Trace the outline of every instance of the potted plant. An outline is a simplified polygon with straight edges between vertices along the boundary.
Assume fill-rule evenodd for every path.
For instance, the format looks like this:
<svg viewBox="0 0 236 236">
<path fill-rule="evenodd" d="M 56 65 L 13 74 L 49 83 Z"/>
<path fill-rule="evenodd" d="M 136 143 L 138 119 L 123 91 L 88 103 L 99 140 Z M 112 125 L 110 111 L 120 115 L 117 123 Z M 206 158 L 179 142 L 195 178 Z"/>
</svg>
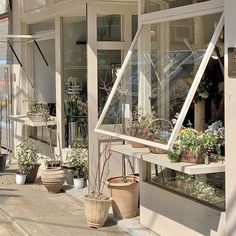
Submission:
<svg viewBox="0 0 236 236">
<path fill-rule="evenodd" d="M 140 138 L 146 138 L 147 135 L 149 131 L 149 128 L 148 128 L 155 118 L 155 114 L 154 112 L 150 113 L 145 113 L 140 109 L 136 109 L 133 113 L 133 120 L 128 124 L 127 131 L 129 134 L 129 135 Z M 132 147 L 137 148 L 141 148 L 146 147 L 146 146 L 140 143 L 135 142 L 131 142 Z"/>
<path fill-rule="evenodd" d="M 27 176 L 25 181 L 28 183 L 32 183 L 35 182 L 35 181 L 40 164 L 37 163 L 40 157 L 39 155 L 39 151 L 38 147 L 28 141 L 24 142 L 21 142 L 18 146 L 17 144 L 16 153 L 16 157 L 19 169 L 19 173 Z"/>
<path fill-rule="evenodd" d="M 36 122 L 48 121 L 49 119 L 49 111 L 48 104 L 45 102 L 41 101 L 38 99 L 31 99 L 31 97 L 28 101 L 28 109 L 27 116 L 31 121 Z"/>
<path fill-rule="evenodd" d="M 81 139 L 83 138 L 80 138 L 76 139 L 71 149 L 67 154 L 66 158 L 66 162 L 64 166 L 63 167 L 70 173 L 66 175 L 66 179 L 69 183 L 70 181 L 69 174 L 72 176 L 75 188 L 82 188 L 84 185 L 85 176 L 88 171 L 88 151 L 87 146 L 83 140 Z"/>
<path fill-rule="evenodd" d="M 169 120 L 160 118 L 157 118 L 150 123 L 148 128 L 147 139 L 163 144 L 167 144 L 170 137 L 172 128 L 173 128 L 172 124 Z M 149 150 L 153 153 L 159 154 L 163 154 L 167 153 L 167 151 L 158 147 L 148 146 Z"/>
<path fill-rule="evenodd" d="M 216 133 L 212 132 L 210 132 L 207 130 L 203 132 L 198 132 L 197 130 L 190 128 L 183 128 L 180 132 L 178 136 L 178 138 L 173 148 L 169 153 L 169 158 L 173 161 L 178 161 L 194 163 L 203 163 L 208 164 L 209 162 L 210 153 L 215 153 L 220 156 L 221 151 L 219 141 L 219 137 Z"/>
<path fill-rule="evenodd" d="M 54 153 L 54 149 L 52 145 L 52 141 L 51 134 L 48 127 L 47 120 L 45 120 L 46 128 L 46 133 L 47 141 L 49 145 L 50 149 L 50 153 L 48 157 L 45 158 L 45 162 L 46 168 L 43 170 L 41 178 L 43 184 L 48 191 L 48 192 L 53 193 L 59 193 L 64 183 L 65 179 L 65 173 L 61 166 L 61 163 L 60 156 Z"/>
<path fill-rule="evenodd" d="M 111 156 L 110 148 L 111 142 L 111 138 L 110 138 L 106 140 L 106 144 L 104 148 L 100 154 L 99 155 L 97 164 L 96 173 L 92 174 L 94 178 L 94 187 L 93 191 L 88 194 L 84 196 L 85 204 L 85 216 L 89 227 L 98 228 L 103 227 L 104 224 L 108 216 L 108 212 L 112 202 L 112 198 L 108 196 L 103 193 L 105 181 L 106 181 L 108 173 L 106 171 L 106 166 Z M 101 169 L 99 168 L 102 167 Z"/>
</svg>

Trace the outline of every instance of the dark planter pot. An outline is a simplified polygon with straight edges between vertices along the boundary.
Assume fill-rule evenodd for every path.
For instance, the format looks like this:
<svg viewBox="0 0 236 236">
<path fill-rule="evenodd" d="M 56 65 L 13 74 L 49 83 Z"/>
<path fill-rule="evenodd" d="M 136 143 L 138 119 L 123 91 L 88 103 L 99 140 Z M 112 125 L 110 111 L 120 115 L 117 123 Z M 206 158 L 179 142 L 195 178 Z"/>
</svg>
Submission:
<svg viewBox="0 0 236 236">
<path fill-rule="evenodd" d="M 36 179 L 38 171 L 40 164 L 34 164 L 34 166 L 27 175 L 26 178 L 26 183 L 34 183 Z"/>
<path fill-rule="evenodd" d="M 7 156 L 7 154 L 0 154 L 0 171 L 3 172 L 5 171 L 6 162 Z"/>
</svg>

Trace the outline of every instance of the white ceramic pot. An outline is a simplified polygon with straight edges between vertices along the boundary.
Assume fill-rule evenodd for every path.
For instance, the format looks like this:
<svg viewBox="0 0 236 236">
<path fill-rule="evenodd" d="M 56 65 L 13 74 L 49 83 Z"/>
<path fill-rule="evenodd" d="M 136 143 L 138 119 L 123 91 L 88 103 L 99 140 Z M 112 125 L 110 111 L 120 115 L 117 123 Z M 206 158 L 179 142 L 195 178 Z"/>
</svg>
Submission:
<svg viewBox="0 0 236 236">
<path fill-rule="evenodd" d="M 84 186 L 84 178 L 73 178 L 74 184 L 74 188 L 79 189 L 83 188 Z"/>
<path fill-rule="evenodd" d="M 27 175 L 17 174 L 16 175 L 16 184 L 20 184 L 21 185 L 25 184 L 26 176 Z"/>
</svg>

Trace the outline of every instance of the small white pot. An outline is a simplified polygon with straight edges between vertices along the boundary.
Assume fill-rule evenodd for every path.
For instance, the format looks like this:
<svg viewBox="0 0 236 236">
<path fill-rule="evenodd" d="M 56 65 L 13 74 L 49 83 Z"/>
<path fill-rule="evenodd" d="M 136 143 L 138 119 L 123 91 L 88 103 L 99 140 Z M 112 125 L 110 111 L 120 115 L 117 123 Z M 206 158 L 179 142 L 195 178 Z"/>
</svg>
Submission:
<svg viewBox="0 0 236 236">
<path fill-rule="evenodd" d="M 79 189 L 83 188 L 84 186 L 84 178 L 73 178 L 74 186 L 74 188 Z"/>
<path fill-rule="evenodd" d="M 16 175 L 16 184 L 20 184 L 21 185 L 25 184 L 26 176 L 27 175 L 17 174 Z"/>
</svg>

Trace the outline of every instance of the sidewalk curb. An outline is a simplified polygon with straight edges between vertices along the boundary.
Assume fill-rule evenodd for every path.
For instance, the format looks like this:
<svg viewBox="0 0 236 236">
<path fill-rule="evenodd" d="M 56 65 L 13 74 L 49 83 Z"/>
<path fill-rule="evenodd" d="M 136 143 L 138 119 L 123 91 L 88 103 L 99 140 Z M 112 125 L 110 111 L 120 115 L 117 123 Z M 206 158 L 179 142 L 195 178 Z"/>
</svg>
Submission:
<svg viewBox="0 0 236 236">
<path fill-rule="evenodd" d="M 0 214 L 8 220 L 17 230 L 25 236 L 30 236 L 32 235 L 28 233 L 21 225 L 16 222 L 16 220 L 9 215 L 2 209 L 0 207 Z"/>
</svg>

